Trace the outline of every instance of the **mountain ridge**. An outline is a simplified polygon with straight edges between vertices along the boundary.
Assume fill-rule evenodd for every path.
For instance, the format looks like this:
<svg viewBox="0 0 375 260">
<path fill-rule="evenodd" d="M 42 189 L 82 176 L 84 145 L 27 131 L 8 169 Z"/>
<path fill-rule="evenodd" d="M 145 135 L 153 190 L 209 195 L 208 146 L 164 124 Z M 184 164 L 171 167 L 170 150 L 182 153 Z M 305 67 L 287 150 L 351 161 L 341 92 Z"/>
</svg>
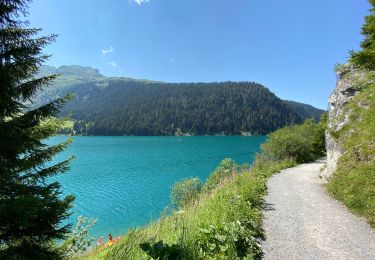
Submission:
<svg viewBox="0 0 375 260">
<path fill-rule="evenodd" d="M 302 103 L 286 101 L 279 98 L 267 88 L 257 82 L 239 82 L 229 81 L 223 82 L 171 83 L 148 80 L 142 80 L 125 77 L 105 77 L 96 69 L 90 67 L 74 66 L 62 66 L 58 68 L 49 66 L 42 69 L 40 75 L 55 74 L 61 74 L 51 91 L 38 93 L 38 103 L 45 103 L 58 96 L 62 96 L 68 93 L 74 93 L 76 97 L 62 109 L 61 115 L 65 116 L 70 115 L 74 122 L 72 133 L 86 135 L 212 135 L 216 134 L 225 135 L 241 134 L 252 135 L 264 134 L 286 125 L 299 123 L 309 117 L 316 119 L 323 111 Z"/>
</svg>

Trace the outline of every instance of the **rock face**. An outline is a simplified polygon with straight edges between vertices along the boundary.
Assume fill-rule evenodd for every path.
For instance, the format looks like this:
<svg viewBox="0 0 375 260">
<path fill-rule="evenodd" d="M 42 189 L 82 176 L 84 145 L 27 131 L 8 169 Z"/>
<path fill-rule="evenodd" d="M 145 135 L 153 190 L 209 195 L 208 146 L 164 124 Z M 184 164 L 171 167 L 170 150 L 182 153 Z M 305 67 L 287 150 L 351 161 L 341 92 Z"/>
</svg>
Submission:
<svg viewBox="0 0 375 260">
<path fill-rule="evenodd" d="M 338 133 L 349 121 L 350 110 L 344 108 L 347 103 L 356 95 L 361 87 L 361 82 L 363 82 L 365 75 L 359 70 L 355 69 L 349 64 L 341 65 L 337 70 L 337 83 L 335 88 L 328 101 L 330 106 L 328 113 L 328 121 L 326 135 L 327 164 L 325 169 L 320 175 L 326 179 L 328 179 L 333 174 L 336 169 L 338 160 L 343 153 L 342 149 L 340 146 L 340 142 L 338 138 L 334 136 L 334 133 Z"/>
</svg>

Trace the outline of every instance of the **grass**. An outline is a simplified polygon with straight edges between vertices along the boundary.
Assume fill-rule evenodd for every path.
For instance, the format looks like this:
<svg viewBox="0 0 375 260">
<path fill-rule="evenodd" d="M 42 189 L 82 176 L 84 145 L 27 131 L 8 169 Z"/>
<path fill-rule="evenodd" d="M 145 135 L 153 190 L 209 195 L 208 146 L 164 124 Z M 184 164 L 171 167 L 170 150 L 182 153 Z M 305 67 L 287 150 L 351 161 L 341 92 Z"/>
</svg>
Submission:
<svg viewBox="0 0 375 260">
<path fill-rule="evenodd" d="M 223 170 L 229 174 L 224 174 L 214 188 L 203 188 L 196 200 L 181 208 L 174 210 L 169 214 L 161 216 L 157 221 L 143 227 L 130 230 L 123 237 L 120 242 L 107 249 L 91 252 L 81 259 L 148 259 L 148 255 L 140 248 L 140 244 L 148 242 L 151 246 L 162 240 L 168 247 L 161 249 L 160 243 L 155 246 L 167 254 L 177 254 L 178 258 L 158 258 L 162 259 L 259 259 L 262 254 L 259 244 L 263 237 L 261 226 L 262 220 L 263 197 L 266 193 L 266 182 L 269 177 L 282 169 L 291 167 L 295 165 L 295 161 L 291 159 L 286 159 L 278 161 L 271 161 L 267 156 L 258 156 L 252 167 L 236 167 L 228 173 L 227 168 L 219 166 L 217 170 Z M 170 253 L 172 246 L 174 251 Z"/>
<path fill-rule="evenodd" d="M 338 132 L 336 136 L 342 148 L 345 152 L 338 161 L 338 166 L 328 185 L 328 189 L 333 196 L 344 203 L 351 211 L 361 216 L 365 217 L 371 226 L 375 228 L 375 84 L 370 82 L 369 78 L 375 79 L 373 72 L 363 79 L 368 83 L 363 84 L 359 94 L 354 97 L 344 108 L 346 113 L 350 115 L 348 124 Z"/>
</svg>

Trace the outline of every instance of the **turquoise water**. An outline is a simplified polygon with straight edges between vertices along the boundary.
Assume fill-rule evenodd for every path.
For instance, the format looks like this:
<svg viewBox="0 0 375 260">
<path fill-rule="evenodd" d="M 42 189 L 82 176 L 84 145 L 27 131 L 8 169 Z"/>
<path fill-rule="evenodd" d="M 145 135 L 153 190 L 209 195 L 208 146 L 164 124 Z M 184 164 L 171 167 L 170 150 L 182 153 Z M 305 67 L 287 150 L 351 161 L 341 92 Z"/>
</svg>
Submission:
<svg viewBox="0 0 375 260">
<path fill-rule="evenodd" d="M 67 220 L 73 224 L 79 214 L 99 220 L 91 233 L 94 237 L 105 236 L 110 233 L 116 236 L 122 234 L 130 227 L 139 226 L 157 218 L 169 202 L 170 189 L 175 182 L 186 177 L 198 177 L 203 181 L 224 157 L 229 157 L 240 163 L 251 163 L 260 146 L 265 140 L 264 136 L 245 137 L 239 136 L 201 136 L 197 137 L 74 137 L 74 143 L 65 151 L 56 157 L 55 162 L 75 153 L 77 158 L 73 161 L 69 172 L 56 177 L 61 183 L 64 194 L 72 194 L 76 196 L 73 215 Z M 62 142 L 67 137 L 58 136 L 48 142 Z"/>
</svg>

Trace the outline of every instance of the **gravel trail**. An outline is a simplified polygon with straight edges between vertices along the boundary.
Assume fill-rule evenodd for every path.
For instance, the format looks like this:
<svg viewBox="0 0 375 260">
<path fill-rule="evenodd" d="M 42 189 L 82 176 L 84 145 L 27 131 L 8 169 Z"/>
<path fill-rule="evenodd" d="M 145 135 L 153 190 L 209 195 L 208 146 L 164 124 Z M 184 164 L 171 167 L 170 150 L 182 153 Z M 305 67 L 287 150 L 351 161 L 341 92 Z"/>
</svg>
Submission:
<svg viewBox="0 0 375 260">
<path fill-rule="evenodd" d="M 263 227 L 267 237 L 263 245 L 264 259 L 336 259 L 352 259 L 359 260 L 364 259 L 375 260 L 375 231 L 362 219 L 350 213 L 344 205 L 330 197 L 327 193 L 322 182 L 318 177 L 320 169 L 323 165 L 323 161 L 319 161 L 284 170 L 270 179 L 268 183 L 268 194 L 266 198 L 267 208 L 264 213 L 264 220 Z"/>
</svg>

